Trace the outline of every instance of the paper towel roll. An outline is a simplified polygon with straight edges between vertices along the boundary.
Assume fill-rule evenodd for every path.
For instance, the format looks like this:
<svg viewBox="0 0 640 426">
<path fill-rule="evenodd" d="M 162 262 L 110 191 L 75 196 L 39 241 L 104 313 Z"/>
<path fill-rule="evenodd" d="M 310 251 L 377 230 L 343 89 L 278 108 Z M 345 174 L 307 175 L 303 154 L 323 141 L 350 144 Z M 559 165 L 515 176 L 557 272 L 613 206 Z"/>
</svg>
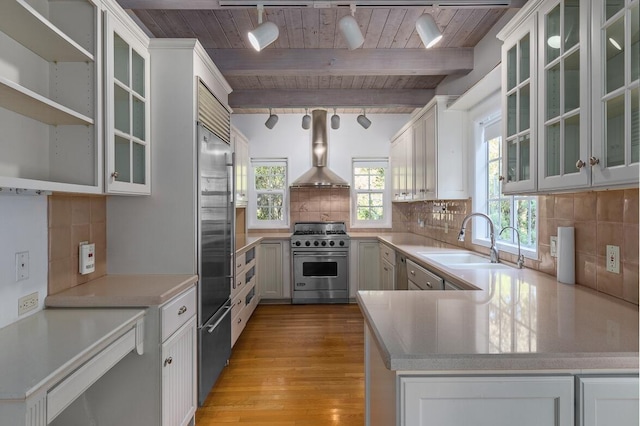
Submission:
<svg viewBox="0 0 640 426">
<path fill-rule="evenodd" d="M 575 232 L 574 227 L 558 227 L 557 238 L 558 243 L 557 248 L 557 281 L 568 284 L 575 284 Z"/>
</svg>

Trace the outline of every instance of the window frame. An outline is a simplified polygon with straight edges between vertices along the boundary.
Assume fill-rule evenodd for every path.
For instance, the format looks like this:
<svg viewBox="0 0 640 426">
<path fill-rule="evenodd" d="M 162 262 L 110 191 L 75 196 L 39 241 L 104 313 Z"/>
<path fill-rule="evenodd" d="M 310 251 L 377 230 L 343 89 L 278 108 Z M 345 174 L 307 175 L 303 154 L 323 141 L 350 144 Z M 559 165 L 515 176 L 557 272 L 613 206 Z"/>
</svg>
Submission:
<svg viewBox="0 0 640 426">
<path fill-rule="evenodd" d="M 289 228 L 289 201 L 288 178 L 288 160 L 285 158 L 250 158 L 249 161 L 250 166 L 248 172 L 249 185 L 248 190 L 250 194 L 248 199 L 251 200 L 247 203 L 248 215 L 248 226 L 252 228 L 267 229 L 272 229 Z M 285 168 L 284 177 L 284 188 L 278 190 L 264 191 L 257 190 L 255 184 L 255 168 L 263 166 L 282 166 Z M 263 192 L 268 193 L 281 193 L 283 198 L 283 204 L 282 208 L 283 216 L 283 220 L 258 220 L 257 216 L 258 206 L 257 207 L 258 195 Z"/>
<path fill-rule="evenodd" d="M 488 150 L 485 144 L 484 131 L 485 127 L 503 119 L 501 111 L 499 92 L 487 100 L 469 111 L 469 120 L 473 125 L 473 139 L 474 153 L 472 157 L 474 173 L 471 188 L 473 192 L 472 205 L 472 211 L 489 214 L 488 205 L 489 194 L 488 171 Z M 486 247 L 490 247 L 489 226 L 486 220 L 473 217 L 473 234 L 472 243 Z M 499 233 L 501 229 L 498 224 L 494 224 L 495 228 L 496 247 L 501 251 L 513 254 L 518 254 L 517 239 L 514 232 L 510 229 L 511 241 L 509 242 L 499 239 Z M 521 254 L 530 259 L 538 260 L 539 232 L 539 204 L 536 203 L 537 238 L 533 248 L 521 246 Z M 501 194 L 501 198 L 510 200 L 511 208 L 511 226 L 515 225 L 515 218 L 514 207 L 516 200 L 537 198 L 535 195 L 528 195 L 518 196 Z M 500 143 L 504 144 L 503 138 Z"/>
<path fill-rule="evenodd" d="M 351 228 L 392 228 L 391 207 L 391 190 L 390 161 L 388 157 L 370 158 L 360 158 L 354 157 L 352 160 L 352 168 L 351 172 L 353 184 L 351 190 Z M 364 193 L 368 194 L 375 193 L 382 193 L 383 197 L 383 220 L 357 220 L 357 201 L 359 193 Z M 384 184 L 384 188 L 382 191 L 374 190 L 360 190 L 356 189 L 356 176 L 355 171 L 357 167 L 381 167 L 385 169 Z"/>
</svg>

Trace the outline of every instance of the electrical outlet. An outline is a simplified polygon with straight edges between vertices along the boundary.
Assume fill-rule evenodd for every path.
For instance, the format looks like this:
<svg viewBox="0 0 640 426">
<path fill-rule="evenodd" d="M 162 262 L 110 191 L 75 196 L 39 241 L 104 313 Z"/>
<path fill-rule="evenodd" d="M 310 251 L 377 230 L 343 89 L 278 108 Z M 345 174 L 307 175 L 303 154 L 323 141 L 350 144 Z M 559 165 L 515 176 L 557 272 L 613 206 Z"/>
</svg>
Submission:
<svg viewBox="0 0 640 426">
<path fill-rule="evenodd" d="M 15 255 L 15 271 L 16 281 L 20 281 L 25 280 L 29 278 L 29 254 L 28 250 L 23 252 L 17 252 Z"/>
<path fill-rule="evenodd" d="M 39 296 L 37 291 L 28 295 L 21 297 L 18 301 L 18 316 L 37 308 L 39 303 Z"/>
<path fill-rule="evenodd" d="M 619 246 L 607 245 L 606 248 L 606 270 L 613 273 L 620 274 L 619 260 L 620 256 Z"/>
<path fill-rule="evenodd" d="M 550 255 L 553 257 L 557 257 L 557 236 L 550 236 Z"/>
</svg>

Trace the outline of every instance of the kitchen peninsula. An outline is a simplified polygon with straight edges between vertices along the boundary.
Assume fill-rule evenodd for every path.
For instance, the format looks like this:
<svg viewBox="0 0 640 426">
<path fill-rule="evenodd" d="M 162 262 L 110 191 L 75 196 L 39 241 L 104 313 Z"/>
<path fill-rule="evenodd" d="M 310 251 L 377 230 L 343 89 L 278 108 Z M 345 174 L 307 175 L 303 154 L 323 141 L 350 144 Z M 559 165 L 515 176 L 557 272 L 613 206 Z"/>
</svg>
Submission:
<svg viewBox="0 0 640 426">
<path fill-rule="evenodd" d="M 531 270 L 505 266 L 464 269 L 450 268 L 424 260 L 424 253 L 450 251 L 445 247 L 428 246 L 428 239 L 407 241 L 400 236 L 379 236 L 380 240 L 435 271 L 464 288 L 479 289 L 460 291 L 359 291 L 357 298 L 365 319 L 366 425 L 450 425 L 457 424 L 492 425 L 563 425 L 630 424 L 638 424 L 638 307 L 584 287 L 560 284 L 553 277 Z"/>
</svg>

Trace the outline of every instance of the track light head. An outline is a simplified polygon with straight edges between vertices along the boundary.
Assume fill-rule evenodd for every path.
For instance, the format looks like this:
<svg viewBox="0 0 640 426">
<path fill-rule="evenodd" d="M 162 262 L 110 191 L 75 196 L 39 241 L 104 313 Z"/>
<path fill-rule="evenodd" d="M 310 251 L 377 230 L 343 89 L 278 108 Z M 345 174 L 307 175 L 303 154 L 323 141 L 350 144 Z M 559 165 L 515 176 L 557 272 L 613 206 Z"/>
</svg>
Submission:
<svg viewBox="0 0 640 426">
<path fill-rule="evenodd" d="M 371 125 L 371 121 L 366 117 L 366 111 L 363 110 L 363 114 L 362 114 L 357 117 L 357 121 L 364 129 L 368 129 L 370 126 Z"/>
<path fill-rule="evenodd" d="M 271 107 L 269 110 L 269 114 L 270 114 L 268 118 L 265 122 L 265 126 L 269 129 L 273 129 L 277 122 L 279 117 L 271 112 Z"/>
<path fill-rule="evenodd" d="M 256 51 L 260 51 L 275 41 L 279 35 L 279 29 L 277 25 L 272 22 L 262 22 L 263 8 L 260 4 L 258 7 L 258 19 L 259 25 L 251 31 L 249 31 L 248 36 L 250 43 Z"/>
<path fill-rule="evenodd" d="M 355 12 L 355 5 L 351 5 L 351 15 L 347 15 L 341 18 L 338 23 L 338 27 L 350 51 L 359 48 L 364 42 L 364 38 L 357 22 L 354 16 Z"/>
<path fill-rule="evenodd" d="M 336 114 L 336 110 L 334 107 L 334 113 L 331 118 L 331 128 L 335 130 L 339 129 L 340 127 L 340 116 Z"/>
<path fill-rule="evenodd" d="M 308 109 L 305 109 L 305 114 L 302 119 L 302 127 L 305 131 L 306 130 L 310 129 L 311 125 L 311 117 L 308 113 Z"/>
<path fill-rule="evenodd" d="M 415 28 L 419 35 L 423 43 L 427 49 L 430 48 L 440 41 L 442 37 L 442 34 L 439 29 L 432 15 L 428 13 L 424 13 L 424 14 L 420 16 L 416 22 Z"/>
</svg>

